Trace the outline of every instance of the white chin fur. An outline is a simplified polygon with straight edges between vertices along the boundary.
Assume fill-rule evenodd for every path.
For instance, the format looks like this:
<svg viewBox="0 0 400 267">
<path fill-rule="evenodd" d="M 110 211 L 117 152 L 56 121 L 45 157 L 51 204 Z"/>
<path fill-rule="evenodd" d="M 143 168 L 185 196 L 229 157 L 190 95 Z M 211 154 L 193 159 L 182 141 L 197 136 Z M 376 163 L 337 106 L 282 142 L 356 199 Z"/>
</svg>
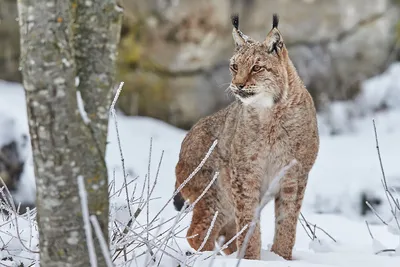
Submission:
<svg viewBox="0 0 400 267">
<path fill-rule="evenodd" d="M 273 95 L 269 93 L 260 93 L 253 96 L 245 98 L 243 98 L 239 96 L 237 96 L 242 103 L 246 106 L 250 106 L 258 108 L 270 108 L 273 106 L 274 102 Z"/>
</svg>

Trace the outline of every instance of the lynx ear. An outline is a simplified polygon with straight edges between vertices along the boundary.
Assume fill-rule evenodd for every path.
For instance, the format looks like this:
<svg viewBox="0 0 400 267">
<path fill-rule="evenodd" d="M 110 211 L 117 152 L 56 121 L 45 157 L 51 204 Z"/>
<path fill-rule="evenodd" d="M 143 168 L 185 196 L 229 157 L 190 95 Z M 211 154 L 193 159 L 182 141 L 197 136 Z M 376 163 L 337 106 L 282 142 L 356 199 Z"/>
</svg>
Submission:
<svg viewBox="0 0 400 267">
<path fill-rule="evenodd" d="M 265 47 L 266 46 L 269 53 L 273 53 L 275 52 L 278 56 L 283 48 L 283 39 L 278 29 L 279 19 L 278 15 L 277 14 L 273 14 L 273 23 L 271 31 L 268 34 L 264 42 Z"/>
<path fill-rule="evenodd" d="M 249 38 L 245 35 L 239 30 L 239 15 L 237 14 L 232 14 L 231 16 L 231 20 L 233 27 L 232 33 L 235 44 L 236 49 L 237 48 L 243 45 L 247 42 Z"/>
</svg>

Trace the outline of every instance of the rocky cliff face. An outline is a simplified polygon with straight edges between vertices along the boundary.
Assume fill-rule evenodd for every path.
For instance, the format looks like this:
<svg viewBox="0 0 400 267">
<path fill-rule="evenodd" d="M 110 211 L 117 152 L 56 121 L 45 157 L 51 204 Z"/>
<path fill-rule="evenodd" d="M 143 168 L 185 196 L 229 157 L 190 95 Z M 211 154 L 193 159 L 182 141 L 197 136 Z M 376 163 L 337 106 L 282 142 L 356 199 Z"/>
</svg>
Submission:
<svg viewBox="0 0 400 267">
<path fill-rule="evenodd" d="M 228 61 L 232 53 L 233 47 L 229 15 L 234 11 L 238 11 L 241 16 L 241 27 L 245 33 L 259 40 L 263 40 L 271 27 L 272 13 L 277 12 L 281 19 L 280 28 L 288 46 L 290 55 L 309 90 L 319 105 L 321 98 L 333 100 L 351 98 L 357 93 L 359 81 L 381 72 L 393 58 L 393 53 L 396 36 L 396 26 L 399 20 L 397 5 L 388 0 L 246 0 L 239 1 L 225 0 L 143 1 L 132 3 L 124 2 L 125 8 L 130 11 L 126 15 L 126 26 L 121 47 L 121 78 L 127 82 L 125 90 L 126 98 L 121 106 L 125 112 L 154 116 L 183 127 L 188 127 L 200 117 L 207 115 L 231 102 L 225 91 L 230 80 Z"/>
<path fill-rule="evenodd" d="M 125 81 L 123 93 L 120 99 L 120 108 L 127 113 L 156 117 L 181 127 L 188 128 L 201 117 L 209 114 L 225 106 L 232 100 L 225 92 L 230 80 L 228 61 L 234 48 L 231 33 L 230 14 L 235 11 L 241 15 L 241 27 L 245 33 L 260 41 L 265 37 L 271 27 L 272 13 L 279 13 L 281 20 L 280 27 L 288 47 L 290 55 L 306 85 L 312 94 L 317 104 L 321 106 L 321 99 L 349 99 L 357 93 L 359 81 L 381 72 L 395 57 L 396 29 L 399 20 L 398 7 L 395 0 L 201 0 L 120 0 L 121 4 L 126 9 L 119 56 L 119 80 Z M 1 26 L 7 31 L 9 41 L 0 38 L 0 79 L 18 77 L 15 60 L 16 44 L 6 46 L 16 34 L 16 23 L 13 19 L 9 28 L 0 24 L 0 37 L 2 33 Z M 15 0 L 0 0 L 0 14 L 6 13 L 9 21 L 13 8 L 4 13 L 3 3 L 15 4 Z M 7 69 L 14 70 L 4 72 L 4 47 L 10 47 L 14 49 L 12 53 L 8 53 Z"/>
<path fill-rule="evenodd" d="M 20 81 L 21 76 L 18 70 L 19 60 L 19 31 L 17 17 L 17 0 L 0 0 L 0 79 L 12 81 Z"/>
</svg>

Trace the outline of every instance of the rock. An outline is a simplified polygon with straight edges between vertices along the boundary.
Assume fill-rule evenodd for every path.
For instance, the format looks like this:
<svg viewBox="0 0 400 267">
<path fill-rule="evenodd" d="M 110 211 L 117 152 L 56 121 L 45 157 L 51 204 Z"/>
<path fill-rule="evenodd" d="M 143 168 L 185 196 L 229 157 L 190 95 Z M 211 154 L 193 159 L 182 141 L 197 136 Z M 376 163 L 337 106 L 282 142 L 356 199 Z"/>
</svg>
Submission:
<svg viewBox="0 0 400 267">
<path fill-rule="evenodd" d="M 12 198 L 16 207 L 20 201 L 21 203 L 20 212 L 24 213 L 26 211 L 26 207 L 34 208 L 34 203 L 28 199 L 26 195 L 30 190 L 22 187 L 26 186 L 26 181 L 21 180 L 24 174 L 27 170 L 28 154 L 30 142 L 29 141 L 29 136 L 23 130 L 14 118 L 5 114 L 4 110 L 2 110 L 0 118 L 0 176 L 2 180 L 0 184 L 0 188 L 2 188 L 4 183 L 11 195 L 11 199 L 6 189 L 0 196 L 0 202 L 7 202 L 9 207 L 9 202 Z M 7 211 L 1 207 L 0 207 L 0 211 Z M 7 201 L 4 200 L 4 195 L 7 199 Z"/>
<path fill-rule="evenodd" d="M 396 38 L 395 27 L 398 21 L 398 7 L 389 0 L 251 0 L 233 1 L 227 0 L 207 1 L 149 1 L 141 0 L 134 7 L 132 3 L 125 2 L 126 15 L 121 56 L 120 66 L 124 66 L 124 75 L 119 76 L 124 81 L 130 76 L 140 74 L 141 80 L 131 79 L 125 85 L 124 96 L 135 95 L 135 106 L 130 101 L 122 102 L 120 106 L 127 114 L 150 115 L 167 121 L 180 127 L 188 128 L 201 117 L 205 116 L 227 105 L 232 99 L 224 92 L 230 81 L 228 62 L 233 50 L 231 34 L 230 14 L 238 9 L 241 17 L 241 27 L 245 33 L 260 41 L 265 37 L 271 27 L 272 13 L 277 12 L 280 16 L 280 29 L 288 46 L 290 55 L 319 109 L 319 98 L 323 95 L 330 100 L 342 100 L 351 98 L 357 95 L 361 81 L 383 71 L 392 60 L 391 56 Z M 155 90 L 154 86 L 158 88 L 162 86 L 163 90 Z M 152 86 L 144 86 L 146 82 Z"/>
<path fill-rule="evenodd" d="M 142 1 L 125 3 L 125 17 L 119 54 L 119 79 L 126 83 L 120 99 L 131 99 L 131 101 L 121 100 L 119 107 L 126 113 L 130 114 L 149 115 L 169 122 L 180 127 L 187 128 L 197 119 L 221 107 L 229 102 L 221 86 L 229 81 L 229 72 L 227 66 L 232 46 L 228 27 L 230 12 L 229 1 L 180 1 L 178 6 L 176 1 Z"/>
<path fill-rule="evenodd" d="M 14 205 L 17 205 L 14 199 L 14 195 L 17 191 L 24 168 L 25 161 L 21 161 L 20 156 L 18 150 L 18 146 L 16 142 L 12 141 L 11 143 L 4 145 L 0 148 L 0 176 L 12 196 L 8 195 L 7 190 L 2 191 L 5 194 L 0 195 L 0 202 L 4 202 L 6 207 L 11 208 L 9 201 L 14 201 Z M 26 212 L 28 207 L 32 209 L 35 205 L 32 203 L 21 203 L 21 208 L 20 206 L 19 213 L 21 214 Z M 0 211 L 3 212 L 8 213 L 7 209 L 4 208 L 2 203 L 0 206 Z M 0 188 L 3 188 L 3 184 L 1 184 Z M 4 195 L 7 199 L 7 200 L 4 199 Z"/>
<path fill-rule="evenodd" d="M 14 192 L 17 188 L 20 177 L 23 171 L 24 166 L 24 162 L 20 160 L 20 158 L 17 145 L 15 141 L 12 141 L 11 143 L 3 145 L 0 149 L 0 176 L 3 180 L 5 184 L 10 192 Z"/>
<path fill-rule="evenodd" d="M 0 0 L 0 79 L 12 81 L 21 81 L 21 76 L 18 70 L 19 62 L 19 28 L 17 20 L 18 15 L 17 8 L 17 1 L 13 0 Z"/>
<path fill-rule="evenodd" d="M 345 100 L 357 95 L 361 81 L 380 73 L 396 58 L 395 44 L 396 40 L 396 28 L 399 24 L 399 1 L 385 0 L 209 0 L 147 0 L 125 1 L 121 0 L 124 10 L 124 22 L 119 54 L 119 80 L 126 82 L 118 105 L 126 114 L 152 116 L 186 129 L 199 119 L 227 105 L 232 99 L 225 91 L 230 81 L 228 63 L 233 51 L 233 44 L 231 33 L 230 14 L 235 11 L 239 11 L 243 32 L 258 40 L 263 40 L 271 27 L 272 13 L 277 12 L 280 16 L 280 27 L 291 57 L 319 109 L 321 105 L 320 97 L 325 97 L 329 100 Z M 16 0 L 0 0 L 0 79 L 19 79 L 18 64 L 18 26 L 16 20 Z"/>
</svg>

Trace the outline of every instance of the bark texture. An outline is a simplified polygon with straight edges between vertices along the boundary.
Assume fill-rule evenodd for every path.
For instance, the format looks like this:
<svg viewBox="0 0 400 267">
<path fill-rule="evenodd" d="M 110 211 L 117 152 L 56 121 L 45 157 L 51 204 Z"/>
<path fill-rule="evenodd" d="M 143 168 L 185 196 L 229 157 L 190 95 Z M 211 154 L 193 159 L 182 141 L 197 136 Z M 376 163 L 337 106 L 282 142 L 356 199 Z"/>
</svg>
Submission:
<svg viewBox="0 0 400 267">
<path fill-rule="evenodd" d="M 104 155 L 106 144 L 106 140 L 108 121 L 108 110 L 111 100 L 111 92 L 110 88 L 114 85 L 115 69 L 118 42 L 120 38 L 121 20 L 121 14 L 116 7 L 115 0 L 78 0 L 75 7 L 74 39 L 75 55 L 77 69 L 77 73 L 80 82 L 77 89 L 81 92 L 82 98 L 85 104 L 85 109 L 92 123 L 93 131 L 93 137 L 96 141 L 100 155 Z"/>
<path fill-rule="evenodd" d="M 104 159 L 109 101 L 110 97 L 103 97 L 109 94 L 114 76 L 114 65 L 116 54 L 114 46 L 118 43 L 119 33 L 118 25 L 119 21 L 119 13 L 112 1 L 91 1 L 19 0 L 18 4 L 20 25 L 21 65 L 28 110 L 29 124 L 35 167 L 37 194 L 37 209 L 40 240 L 40 252 L 41 266 L 90 266 L 84 230 L 76 177 L 82 175 L 85 179 L 86 188 L 88 192 L 89 212 L 97 216 L 105 237 L 108 241 L 108 212 L 107 171 Z M 86 124 L 78 110 L 76 76 L 80 77 L 80 88 L 91 122 Z M 98 243 L 96 238 L 95 244 L 98 266 L 106 266 Z M 89 33 L 83 30 L 89 27 L 94 27 Z M 102 7 L 108 7 L 108 10 L 98 11 Z M 82 25 L 74 26 L 75 18 L 77 23 Z M 76 61 L 75 54 L 75 47 L 78 57 Z M 79 12 L 78 8 L 87 9 Z M 93 15 L 89 9 L 94 9 Z"/>
<path fill-rule="evenodd" d="M 108 183 L 104 183 L 107 179 L 107 173 L 101 170 L 106 169 L 105 157 L 109 111 L 115 78 L 116 69 L 117 47 L 119 42 L 122 17 L 122 10 L 116 6 L 115 0 L 80 0 L 73 1 L 72 6 L 74 13 L 73 31 L 76 71 L 79 83 L 76 89 L 80 91 L 85 110 L 90 121 L 87 125 L 90 136 L 90 153 L 95 154 L 96 161 L 89 161 L 85 162 L 85 167 L 90 169 L 92 179 L 86 179 L 86 187 L 88 191 L 89 203 L 89 210 L 97 215 L 106 240 L 108 241 Z M 100 214 L 102 210 L 107 211 Z"/>
</svg>

